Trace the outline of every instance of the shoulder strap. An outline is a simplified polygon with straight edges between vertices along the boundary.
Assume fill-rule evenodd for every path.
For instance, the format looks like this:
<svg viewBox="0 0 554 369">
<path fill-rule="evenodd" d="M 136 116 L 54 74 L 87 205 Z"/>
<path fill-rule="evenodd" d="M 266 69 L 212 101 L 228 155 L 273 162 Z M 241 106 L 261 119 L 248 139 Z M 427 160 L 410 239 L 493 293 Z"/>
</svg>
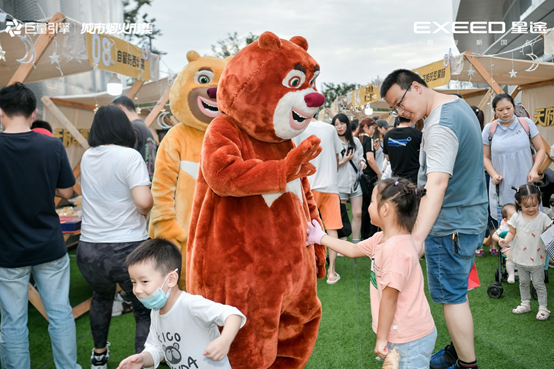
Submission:
<svg viewBox="0 0 554 369">
<path fill-rule="evenodd" d="M 497 128 L 498 122 L 499 121 L 495 120 L 493 121 L 492 121 L 489 127 L 489 131 L 488 138 L 490 144 Z"/>
<path fill-rule="evenodd" d="M 528 123 L 527 124 L 527 119 L 524 117 L 518 117 L 519 122 L 528 135 L 531 140 L 530 132 L 530 129 Z"/>
</svg>

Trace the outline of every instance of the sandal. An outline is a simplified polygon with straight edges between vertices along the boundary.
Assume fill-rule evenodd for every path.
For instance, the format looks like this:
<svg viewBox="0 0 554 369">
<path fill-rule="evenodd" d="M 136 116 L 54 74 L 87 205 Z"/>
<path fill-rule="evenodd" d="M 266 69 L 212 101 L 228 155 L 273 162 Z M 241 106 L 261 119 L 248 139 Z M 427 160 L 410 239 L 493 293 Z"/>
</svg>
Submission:
<svg viewBox="0 0 554 369">
<path fill-rule="evenodd" d="M 340 275 L 339 274 L 335 272 L 336 276 L 337 277 L 333 280 L 328 279 L 330 278 L 327 279 L 326 283 L 332 285 L 332 284 L 336 284 L 340 279 Z"/>
<path fill-rule="evenodd" d="M 527 313 L 531 311 L 531 309 L 529 305 L 521 304 L 511 311 L 513 312 L 512 313 L 519 315 L 522 314 Z"/>
<path fill-rule="evenodd" d="M 536 316 L 537 321 L 538 320 L 543 321 L 548 319 L 550 315 L 550 311 L 545 308 L 539 308 L 539 310 Z"/>
</svg>

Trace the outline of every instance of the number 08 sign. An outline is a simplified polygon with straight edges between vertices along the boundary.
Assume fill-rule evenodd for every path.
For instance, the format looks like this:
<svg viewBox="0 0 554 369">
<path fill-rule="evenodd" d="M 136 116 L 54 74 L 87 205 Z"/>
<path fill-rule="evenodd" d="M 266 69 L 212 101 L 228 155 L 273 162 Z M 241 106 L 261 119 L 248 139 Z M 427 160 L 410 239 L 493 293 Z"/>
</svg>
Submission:
<svg viewBox="0 0 554 369">
<path fill-rule="evenodd" d="M 150 69 L 149 62 L 143 54 L 142 49 L 118 38 L 103 34 L 98 34 L 86 33 L 88 60 L 94 65 L 101 69 L 128 76 L 137 79 L 147 81 L 150 79 Z"/>
</svg>

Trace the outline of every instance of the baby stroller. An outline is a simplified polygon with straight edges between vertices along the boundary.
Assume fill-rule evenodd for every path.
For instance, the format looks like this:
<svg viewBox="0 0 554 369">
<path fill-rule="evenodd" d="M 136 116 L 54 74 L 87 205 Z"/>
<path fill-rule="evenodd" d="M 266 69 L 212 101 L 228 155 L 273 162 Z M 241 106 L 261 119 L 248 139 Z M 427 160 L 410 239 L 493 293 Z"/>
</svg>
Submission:
<svg viewBox="0 0 554 369">
<path fill-rule="evenodd" d="M 503 292 L 502 282 L 507 282 L 508 274 L 507 270 L 505 268 L 505 259 L 500 251 L 498 254 L 498 269 L 495 270 L 495 280 L 497 282 L 492 284 L 488 287 L 487 292 L 488 296 L 491 298 L 497 299 L 501 297 Z M 549 257 L 547 254 L 546 260 L 544 274 L 545 272 L 544 282 L 549 284 L 548 264 L 549 266 Z M 537 293 L 534 287 L 532 289 L 532 295 L 533 299 L 537 300 L 538 298 Z M 516 275 L 516 282 L 518 282 L 518 279 Z"/>
</svg>

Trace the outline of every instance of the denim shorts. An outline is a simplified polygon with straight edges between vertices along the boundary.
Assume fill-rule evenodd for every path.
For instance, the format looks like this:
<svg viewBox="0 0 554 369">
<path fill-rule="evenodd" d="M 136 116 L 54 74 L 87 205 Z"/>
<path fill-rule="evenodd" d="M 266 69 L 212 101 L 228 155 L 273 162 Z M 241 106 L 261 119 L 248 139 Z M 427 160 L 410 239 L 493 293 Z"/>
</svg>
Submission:
<svg viewBox="0 0 554 369">
<path fill-rule="evenodd" d="M 484 232 L 478 235 L 462 234 L 444 236 L 437 236 L 429 235 L 425 241 L 425 256 L 427 267 L 428 284 L 431 297 L 433 302 L 444 304 L 460 304 L 467 301 L 468 277 L 474 262 L 475 252 L 482 243 L 484 236 Z"/>
<path fill-rule="evenodd" d="M 437 334 L 436 327 L 433 332 L 417 340 L 401 344 L 397 344 L 388 342 L 387 346 L 389 350 L 396 349 L 401 358 L 398 369 L 428 369 L 430 364 L 431 357 L 434 350 Z"/>
</svg>

